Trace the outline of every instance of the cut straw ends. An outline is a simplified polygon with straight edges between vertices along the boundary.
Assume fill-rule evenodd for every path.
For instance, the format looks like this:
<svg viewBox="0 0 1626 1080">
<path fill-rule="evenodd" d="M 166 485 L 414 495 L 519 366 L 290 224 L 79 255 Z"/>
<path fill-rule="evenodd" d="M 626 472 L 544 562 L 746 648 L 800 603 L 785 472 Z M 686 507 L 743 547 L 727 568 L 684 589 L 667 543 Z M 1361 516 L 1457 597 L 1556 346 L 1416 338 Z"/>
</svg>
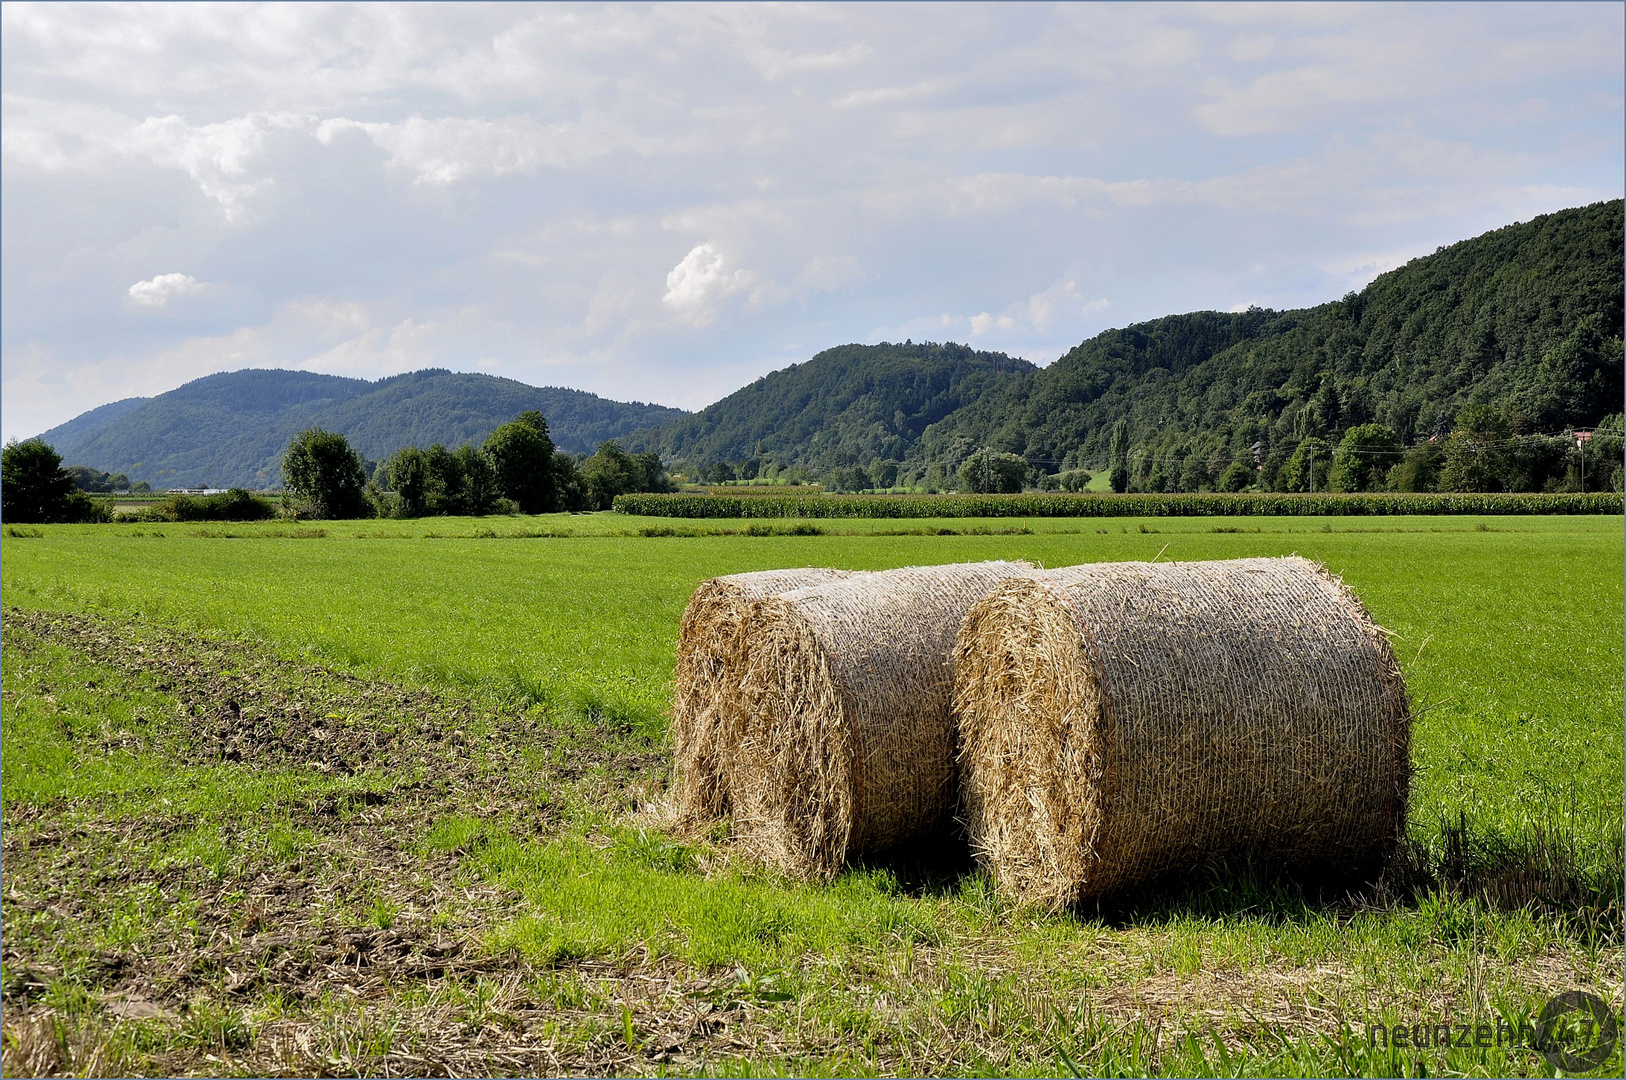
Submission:
<svg viewBox="0 0 1626 1080">
<path fill-rule="evenodd" d="M 1100 564 L 1045 571 L 1005 583 L 969 611 L 956 644 L 954 699 L 960 738 L 962 812 L 973 848 L 1004 892 L 1052 907 L 1101 898 L 1154 876 L 1227 856 L 1346 870 L 1377 863 L 1403 827 L 1408 784 L 1410 720 L 1403 681 L 1386 638 L 1342 583 L 1308 560 L 1290 558 L 1166 564 Z"/>
<path fill-rule="evenodd" d="M 672 721 L 674 752 L 674 790 L 678 822 L 692 829 L 716 820 L 729 812 L 728 758 L 739 739 L 739 718 L 728 710 L 739 699 L 732 689 L 739 683 L 742 654 L 738 635 L 742 615 L 750 601 L 782 592 L 852 576 L 850 571 L 825 568 L 802 568 L 745 573 L 708 579 L 693 592 L 681 620 L 674 675 Z"/>
<path fill-rule="evenodd" d="M 951 698 L 951 657 L 956 633 L 968 609 L 1000 582 L 1033 569 L 1024 563 L 994 562 L 908 568 L 867 574 L 789 592 L 750 604 L 740 626 L 747 653 L 737 712 L 745 725 L 732 764 L 733 824 L 747 850 L 794 876 L 829 877 L 853 855 L 880 851 L 946 831 L 956 796 Z"/>
</svg>

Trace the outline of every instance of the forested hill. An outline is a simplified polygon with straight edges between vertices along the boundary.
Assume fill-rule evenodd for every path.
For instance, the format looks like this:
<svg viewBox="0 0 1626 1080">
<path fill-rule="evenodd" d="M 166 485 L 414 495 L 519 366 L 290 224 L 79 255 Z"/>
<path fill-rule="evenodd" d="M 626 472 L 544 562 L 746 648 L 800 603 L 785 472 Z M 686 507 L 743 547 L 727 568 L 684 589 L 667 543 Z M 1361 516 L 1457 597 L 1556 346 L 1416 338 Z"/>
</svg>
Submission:
<svg viewBox="0 0 1626 1080">
<path fill-rule="evenodd" d="M 818 470 L 869 463 L 877 459 L 901 460 L 928 427 L 957 411 L 1033 374 L 1033 364 L 998 353 L 982 352 L 958 344 L 907 343 L 841 346 L 820 352 L 806 362 L 775 371 L 693 415 L 675 421 L 642 440 L 669 458 L 699 464 L 767 459 L 783 466 L 805 466 Z"/>
<path fill-rule="evenodd" d="M 378 459 L 408 445 L 478 441 L 495 426 L 530 408 L 544 413 L 561 448 L 583 453 L 614 437 L 631 449 L 654 449 L 688 475 L 787 471 L 848 486 L 941 485 L 980 446 L 1010 451 L 1043 472 L 1106 466 L 1114 425 L 1125 422 L 1133 488 L 1199 490 L 1237 464 L 1258 484 L 1276 487 L 1283 462 L 1315 438 L 1330 446 L 1357 425 L 1386 424 L 1401 446 L 1451 432 L 1461 415 L 1508 435 L 1594 425 L 1622 409 L 1623 203 L 1617 200 L 1547 215 L 1457 243 L 1381 276 L 1358 293 L 1305 310 L 1173 315 L 1096 335 L 1045 368 L 955 343 L 842 345 L 764 377 L 695 414 L 481 375 L 423 371 L 370 382 L 299 371 L 243 371 L 206 377 L 158 397 L 113 402 L 42 435 L 67 461 L 163 486 L 277 484 L 279 459 L 293 433 L 312 425 L 343 432 L 364 455 Z M 1493 405 L 1494 423 L 1464 406 Z M 1265 467 L 1253 478 L 1255 443 Z"/>
<path fill-rule="evenodd" d="M 1373 421 L 1391 426 L 1403 443 L 1446 433 L 1465 404 L 1497 405 L 1516 431 L 1555 432 L 1569 425 L 1593 425 L 1622 407 L 1623 203 L 1617 200 L 1547 215 L 1452 245 L 1381 276 L 1357 294 L 1307 310 L 1180 314 L 1103 333 L 1079 345 L 1047 368 L 1023 377 L 933 425 L 911 451 L 912 464 L 953 466 L 976 446 L 993 445 L 1048 469 L 1106 464 L 1114 423 L 1125 419 L 1139 485 L 1155 470 L 1200 457 L 1209 473 L 1245 456 L 1257 440 L 1268 458 L 1286 456 L 1308 435 L 1336 441 L 1349 427 Z"/>
<path fill-rule="evenodd" d="M 688 415 L 679 410 L 649 404 L 616 402 L 577 390 L 535 387 L 490 375 L 424 370 L 371 382 L 303 371 L 248 370 L 207 376 L 150 399 L 129 399 L 93 410 L 42 435 L 68 462 L 149 481 L 156 487 L 211 485 L 262 488 L 280 483 L 279 461 L 293 434 L 316 425 L 346 434 L 362 454 L 379 459 L 405 446 L 477 442 L 498 425 L 529 409 L 546 415 L 556 444 L 571 452 L 590 452 L 600 443 Z"/>
</svg>

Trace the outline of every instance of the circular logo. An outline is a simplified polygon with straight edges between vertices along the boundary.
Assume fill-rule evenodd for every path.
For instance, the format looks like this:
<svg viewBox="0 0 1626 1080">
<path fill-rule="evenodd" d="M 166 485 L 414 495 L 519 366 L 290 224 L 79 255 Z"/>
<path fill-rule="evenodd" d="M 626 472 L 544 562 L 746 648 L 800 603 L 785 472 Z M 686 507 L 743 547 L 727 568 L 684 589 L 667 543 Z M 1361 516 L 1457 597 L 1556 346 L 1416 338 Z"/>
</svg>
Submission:
<svg viewBox="0 0 1626 1080">
<path fill-rule="evenodd" d="M 1619 1024 L 1607 1004 L 1593 995 L 1578 990 L 1558 995 L 1547 1002 L 1539 1015 L 1537 1027 L 1537 1048 L 1550 1065 L 1567 1072 L 1575 1073 L 1592 1071 L 1608 1059 L 1616 1044 L 1619 1034 Z"/>
</svg>

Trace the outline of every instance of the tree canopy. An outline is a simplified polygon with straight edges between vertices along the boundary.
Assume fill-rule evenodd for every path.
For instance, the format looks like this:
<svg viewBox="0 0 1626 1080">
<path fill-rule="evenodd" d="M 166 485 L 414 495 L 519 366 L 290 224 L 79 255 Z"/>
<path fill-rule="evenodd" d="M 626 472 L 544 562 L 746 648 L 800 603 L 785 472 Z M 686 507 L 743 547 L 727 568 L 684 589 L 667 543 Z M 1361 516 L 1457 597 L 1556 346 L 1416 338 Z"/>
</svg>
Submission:
<svg viewBox="0 0 1626 1080">
<path fill-rule="evenodd" d="M 523 513 L 549 512 L 560 508 L 553 462 L 555 447 L 551 439 L 547 422 L 540 412 L 531 409 L 495 429 L 485 440 L 484 449 L 494 466 L 496 487 L 504 497 L 511 498 Z"/>
<path fill-rule="evenodd" d="M 1003 384 L 1035 371 L 1033 364 L 1001 354 L 974 350 L 962 344 L 909 343 L 851 344 L 821 351 L 809 360 L 769 374 L 694 415 L 671 422 L 651 435 L 627 440 L 632 449 L 657 449 L 665 458 L 681 460 L 694 475 L 719 462 L 738 464 L 752 459 L 781 468 L 798 466 L 820 471 L 901 460 L 928 427 Z"/>
<path fill-rule="evenodd" d="M 1309 488 L 1429 490 L 1457 485 L 1519 491 L 1580 486 L 1581 452 L 1567 433 L 1620 413 L 1623 388 L 1623 202 L 1616 200 L 1537 217 L 1421 256 L 1339 300 L 1301 310 L 1200 311 L 1152 320 L 1096 334 L 1046 367 L 953 343 L 846 344 L 765 376 L 695 415 L 441 370 L 365 383 L 305 372 L 240 372 L 201 379 L 155 399 L 106 405 L 63 426 L 79 441 L 70 456 L 94 469 L 262 484 L 274 481 L 276 453 L 291 431 L 312 427 L 348 432 L 355 446 L 382 459 L 403 447 L 473 445 L 490 459 L 498 492 L 528 511 L 604 504 L 604 493 L 665 482 L 662 460 L 691 480 L 820 480 L 837 490 L 955 486 L 967 459 L 983 450 L 1020 456 L 1032 481 L 1106 468 L 1117 491 L 1296 490 Z M 252 459 L 254 479 L 232 479 Z M 639 452 L 653 455 L 643 467 L 628 462 Z"/>
<path fill-rule="evenodd" d="M 106 520 L 108 514 L 106 508 L 75 487 L 73 474 L 61 467 L 61 457 L 53 447 L 38 439 L 20 442 L 13 440 L 0 449 L 0 517 L 9 522 L 34 523 Z"/>
<path fill-rule="evenodd" d="M 32 523 L 59 520 L 74 487 L 72 479 L 61 467 L 61 458 L 52 447 L 39 440 L 8 443 L 0 453 L 0 515 L 7 521 Z"/>
<path fill-rule="evenodd" d="M 958 469 L 960 490 L 973 493 L 1013 493 L 1022 491 L 1029 468 L 1028 462 L 1020 456 L 984 448 L 970 455 Z"/>
<path fill-rule="evenodd" d="M 297 502 L 297 509 L 313 518 L 344 519 L 374 516 L 366 494 L 366 478 L 361 458 L 342 434 L 312 428 L 297 434 L 289 444 L 281 465 L 285 487 Z"/>
<path fill-rule="evenodd" d="M 652 452 L 630 454 L 614 441 L 607 441 L 581 466 L 581 475 L 587 489 L 589 508 L 602 510 L 610 508 L 616 496 L 637 492 L 663 492 L 674 490 L 659 456 Z"/>
</svg>

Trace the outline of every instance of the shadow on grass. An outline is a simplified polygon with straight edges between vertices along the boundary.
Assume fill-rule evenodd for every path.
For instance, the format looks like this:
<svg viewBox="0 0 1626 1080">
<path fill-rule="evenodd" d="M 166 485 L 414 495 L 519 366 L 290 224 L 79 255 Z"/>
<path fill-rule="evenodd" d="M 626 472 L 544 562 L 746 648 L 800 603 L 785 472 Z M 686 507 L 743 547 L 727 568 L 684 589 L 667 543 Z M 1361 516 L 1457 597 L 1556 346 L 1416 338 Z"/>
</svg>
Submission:
<svg viewBox="0 0 1626 1080">
<path fill-rule="evenodd" d="M 1593 831 L 1574 828 L 1574 816 L 1556 816 L 1556 824 L 1529 823 L 1511 835 L 1484 829 L 1459 812 L 1456 818 L 1416 824 L 1384 862 L 1358 867 L 1285 866 L 1242 853 L 1162 876 L 1110 901 L 1075 905 L 1068 914 L 1116 928 L 1157 925 L 1194 918 L 1217 919 L 1241 916 L 1273 924 L 1302 924 L 1357 912 L 1433 909 L 1443 901 L 1474 904 L 1491 911 L 1522 911 L 1557 918 L 1573 930 L 1600 941 L 1619 943 L 1626 935 L 1622 898 L 1626 870 L 1626 831 L 1621 822 L 1601 821 Z M 854 861 L 855 872 L 889 874 L 901 894 L 921 899 L 954 897 L 1006 907 L 961 837 L 942 837 Z"/>
<path fill-rule="evenodd" d="M 1615 944 L 1624 939 L 1622 889 L 1626 882 L 1626 822 L 1599 817 L 1588 830 L 1576 826 L 1583 819 L 1572 807 L 1543 821 L 1528 822 L 1512 835 L 1481 828 L 1460 811 L 1455 819 L 1441 818 L 1430 833 L 1413 832 L 1398 848 L 1378 883 L 1376 900 L 1413 905 L 1423 898 L 1443 893 L 1505 911 L 1526 909 L 1558 916 L 1585 933 Z"/>
</svg>

